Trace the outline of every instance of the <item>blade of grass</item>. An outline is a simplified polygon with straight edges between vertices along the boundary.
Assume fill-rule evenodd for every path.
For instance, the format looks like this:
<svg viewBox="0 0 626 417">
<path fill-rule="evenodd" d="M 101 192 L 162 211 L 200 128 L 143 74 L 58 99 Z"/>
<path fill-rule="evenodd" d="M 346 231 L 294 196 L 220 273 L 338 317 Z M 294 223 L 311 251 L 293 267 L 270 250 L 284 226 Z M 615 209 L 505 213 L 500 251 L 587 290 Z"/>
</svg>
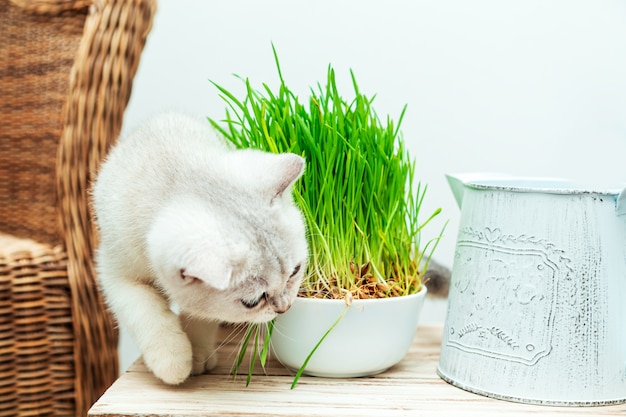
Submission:
<svg viewBox="0 0 626 417">
<path fill-rule="evenodd" d="M 248 387 L 252 379 L 252 377 L 255 365 L 255 359 L 256 359 L 258 355 L 259 339 L 260 335 L 259 334 L 259 328 L 257 324 L 255 327 L 256 332 L 255 333 L 253 353 L 252 354 L 249 369 L 248 367 L 248 372 L 246 382 L 246 387 Z"/>
<path fill-rule="evenodd" d="M 240 348 L 235 363 L 232 373 L 233 378 L 238 375 L 239 368 L 242 362 L 249 344 L 249 341 L 252 334 L 254 332 L 255 326 L 254 324 L 249 324 L 245 334 L 242 340 Z"/>
<path fill-rule="evenodd" d="M 270 342 L 274 327 L 274 320 L 267 323 L 267 329 L 265 334 L 265 338 L 263 348 L 259 356 L 260 362 L 264 369 L 269 353 L 270 346 Z"/>
</svg>

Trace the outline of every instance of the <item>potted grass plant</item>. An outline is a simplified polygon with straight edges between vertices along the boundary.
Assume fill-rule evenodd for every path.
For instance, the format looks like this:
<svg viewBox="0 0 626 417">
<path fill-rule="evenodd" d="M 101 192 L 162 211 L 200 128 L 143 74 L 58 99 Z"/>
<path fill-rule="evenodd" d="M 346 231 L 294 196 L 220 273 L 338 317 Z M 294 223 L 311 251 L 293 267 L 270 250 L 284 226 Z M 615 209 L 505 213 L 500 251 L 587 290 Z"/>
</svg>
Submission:
<svg viewBox="0 0 626 417">
<path fill-rule="evenodd" d="M 395 124 L 390 118 L 381 121 L 372 107 L 373 98 L 362 93 L 352 71 L 351 76 L 354 98 L 347 100 L 339 93 L 334 69 L 329 65 L 325 84 L 312 88 L 310 97 L 303 103 L 286 85 L 275 48 L 274 55 L 280 81 L 279 89 L 273 90 L 265 83 L 259 91 L 243 78 L 247 92 L 241 100 L 220 85 L 214 83 L 228 107 L 224 121 L 209 120 L 225 138 L 239 148 L 253 148 L 274 152 L 291 152 L 303 156 L 307 162 L 305 174 L 294 186 L 294 196 L 307 222 L 310 256 L 308 270 L 297 298 L 289 311 L 263 329 L 258 325 L 251 325 L 244 337 L 238 363 L 242 360 L 246 347 L 253 344 L 253 353 L 264 365 L 269 347 L 283 364 L 297 372 L 293 385 L 302 374 L 336 377 L 362 376 L 382 372 L 403 358 L 413 339 L 426 290 L 421 279 L 441 234 L 425 241 L 421 238 L 422 230 L 441 210 L 424 216 L 421 210 L 427 188 L 415 181 L 415 163 L 409 156 L 399 129 L 406 107 Z M 247 382 L 252 374 L 253 360 Z"/>
</svg>

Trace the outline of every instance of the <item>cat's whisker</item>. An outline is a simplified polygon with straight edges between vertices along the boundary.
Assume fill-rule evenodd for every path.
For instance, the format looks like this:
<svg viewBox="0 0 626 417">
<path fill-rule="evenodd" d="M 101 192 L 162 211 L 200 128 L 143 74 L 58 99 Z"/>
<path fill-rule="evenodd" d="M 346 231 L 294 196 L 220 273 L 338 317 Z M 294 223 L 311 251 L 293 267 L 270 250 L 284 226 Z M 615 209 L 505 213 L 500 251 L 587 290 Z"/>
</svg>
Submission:
<svg viewBox="0 0 626 417">
<path fill-rule="evenodd" d="M 247 368 L 248 376 L 250 378 L 252 370 L 257 367 L 253 365 L 259 363 L 265 375 L 267 375 L 267 370 L 266 368 L 267 362 L 261 364 L 261 355 L 264 355 L 266 360 L 269 360 L 271 353 L 271 340 L 267 339 L 270 332 L 270 325 L 268 321 L 263 323 L 250 323 L 244 324 L 239 328 L 249 334 L 249 339 L 245 345 L 245 338 L 242 338 L 239 343 L 239 347 L 236 352 L 238 356 L 231 369 L 231 374 L 236 377 L 241 366 L 244 357 L 248 356 L 249 360 Z M 256 352 L 254 347 L 255 343 L 257 345 Z"/>
<path fill-rule="evenodd" d="M 220 348 L 230 343 L 234 340 L 240 338 L 240 335 L 245 331 L 247 327 L 247 323 L 237 323 L 233 325 L 227 325 L 232 329 L 216 348 Z M 237 342 L 240 346 L 241 341 Z"/>
<path fill-rule="evenodd" d="M 274 333 L 278 332 L 280 334 L 284 336 L 284 335 L 281 331 L 276 321 L 275 320 L 273 331 Z M 294 371 L 285 366 L 284 365 L 284 370 L 293 376 L 296 375 Z M 274 350 L 273 344 L 273 340 L 270 338 L 269 344 L 269 348 L 270 352 Z M 268 356 L 269 358 L 269 353 Z"/>
<path fill-rule="evenodd" d="M 273 332 L 276 333 L 280 334 L 281 336 L 286 337 L 284 333 L 282 332 L 278 323 L 276 322 L 275 321 Z M 270 338 L 270 345 L 272 345 L 272 341 Z"/>
</svg>

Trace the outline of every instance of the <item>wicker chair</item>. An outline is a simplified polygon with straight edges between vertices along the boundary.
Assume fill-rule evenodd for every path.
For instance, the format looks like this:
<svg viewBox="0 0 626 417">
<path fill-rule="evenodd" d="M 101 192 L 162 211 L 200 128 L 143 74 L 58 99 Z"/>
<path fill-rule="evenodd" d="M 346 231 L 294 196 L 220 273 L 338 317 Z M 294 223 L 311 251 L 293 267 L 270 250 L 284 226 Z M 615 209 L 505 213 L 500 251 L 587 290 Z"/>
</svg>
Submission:
<svg viewBox="0 0 626 417">
<path fill-rule="evenodd" d="M 112 318 L 105 309 L 97 289 L 91 257 L 97 237 L 91 222 L 88 190 L 93 173 L 97 171 L 100 161 L 119 133 L 140 56 L 150 29 L 156 5 L 154 0 L 0 0 L 0 416 L 82 416 L 118 375 L 117 335 Z"/>
</svg>

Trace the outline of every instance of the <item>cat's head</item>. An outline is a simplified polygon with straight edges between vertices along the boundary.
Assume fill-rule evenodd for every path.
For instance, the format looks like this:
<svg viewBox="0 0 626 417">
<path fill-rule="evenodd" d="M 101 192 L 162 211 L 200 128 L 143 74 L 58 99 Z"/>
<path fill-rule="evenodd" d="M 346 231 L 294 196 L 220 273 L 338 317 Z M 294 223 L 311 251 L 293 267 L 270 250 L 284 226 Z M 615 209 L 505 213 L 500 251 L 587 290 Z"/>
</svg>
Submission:
<svg viewBox="0 0 626 417">
<path fill-rule="evenodd" d="M 272 154 L 256 151 L 234 151 L 228 153 L 206 178 L 199 174 L 197 185 L 188 187 L 185 191 L 174 195 L 156 214 L 147 237 L 147 254 L 157 282 L 168 297 L 187 313 L 202 318 L 233 322 L 265 322 L 288 310 L 297 293 L 306 269 L 308 253 L 304 220 L 291 195 L 291 186 L 303 173 L 305 160 L 294 154 Z"/>
</svg>

